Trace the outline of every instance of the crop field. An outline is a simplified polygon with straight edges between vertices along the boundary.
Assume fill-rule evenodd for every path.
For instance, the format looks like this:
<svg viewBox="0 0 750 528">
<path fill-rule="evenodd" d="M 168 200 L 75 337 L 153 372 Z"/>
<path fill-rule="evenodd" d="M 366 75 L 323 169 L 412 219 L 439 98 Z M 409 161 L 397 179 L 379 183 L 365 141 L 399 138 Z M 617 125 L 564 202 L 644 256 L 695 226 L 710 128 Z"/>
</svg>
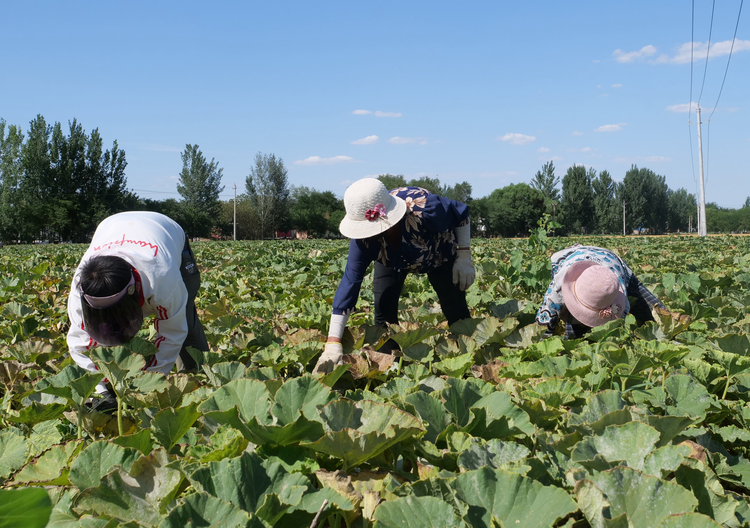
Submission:
<svg viewBox="0 0 750 528">
<path fill-rule="evenodd" d="M 345 267 L 347 241 L 200 242 L 193 244 L 204 285 L 196 301 L 211 347 L 200 371 L 163 376 L 141 371 L 152 349 L 149 324 L 125 347 L 95 349 L 91 354 L 101 372 L 88 373 L 71 362 L 65 345 L 67 292 L 74 270 L 86 247 L 73 245 L 0 248 L 0 527 L 324 527 L 687 527 L 750 527 L 750 237 L 696 237 L 548 238 L 541 229 L 528 240 L 473 240 L 477 279 L 467 294 L 473 318 L 447 327 L 426 276 L 409 276 L 401 302 L 401 323 L 386 330 L 371 326 L 372 282 L 367 278 L 344 339 L 346 363 L 321 379 L 309 375 L 325 341 L 332 299 Z M 632 317 L 600 326 L 581 340 L 544 339 L 533 317 L 550 280 L 549 254 L 575 242 L 604 246 L 616 251 L 669 310 L 656 314 L 657 322 L 637 327 Z M 105 374 L 123 403 L 116 416 L 87 412 L 82 405 Z M 402 356 L 380 354 L 377 347 L 390 337 L 400 343 Z"/>
</svg>

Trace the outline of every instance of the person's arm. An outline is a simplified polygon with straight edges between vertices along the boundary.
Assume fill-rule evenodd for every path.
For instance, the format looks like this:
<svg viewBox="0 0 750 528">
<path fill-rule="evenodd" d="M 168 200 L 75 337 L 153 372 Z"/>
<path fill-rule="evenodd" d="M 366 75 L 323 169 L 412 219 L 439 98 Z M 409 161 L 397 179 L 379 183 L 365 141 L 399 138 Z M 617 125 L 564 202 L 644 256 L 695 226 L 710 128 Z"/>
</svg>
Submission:
<svg viewBox="0 0 750 528">
<path fill-rule="evenodd" d="M 369 265 L 372 261 L 362 244 L 353 239 L 350 243 L 350 249 L 344 274 L 334 297 L 332 313 L 329 326 L 329 331 L 324 351 L 314 367 L 313 374 L 327 374 L 343 362 L 343 349 L 341 341 L 349 315 L 356 306 L 361 287 L 362 281 Z"/>
<path fill-rule="evenodd" d="M 468 216 L 461 224 L 454 228 L 457 245 L 457 253 L 453 268 L 453 282 L 463 291 L 467 290 L 474 282 L 476 273 L 471 256 L 470 237 L 470 220 Z"/>
<path fill-rule="evenodd" d="M 633 273 L 629 281 L 627 289 L 627 295 L 636 299 L 631 305 L 630 313 L 635 316 L 637 323 L 641 325 L 648 321 L 654 321 L 653 315 L 651 311 L 652 307 L 657 306 L 661 308 L 665 308 L 659 299 L 645 287 L 637 277 Z"/>
<path fill-rule="evenodd" d="M 145 370 L 151 372 L 160 372 L 164 375 L 168 375 L 179 355 L 183 344 L 187 336 L 188 330 L 186 316 L 186 309 L 188 294 L 184 282 L 180 280 L 171 295 L 165 299 L 154 298 L 156 305 L 154 327 L 156 331 L 156 336 L 154 343 L 158 351 L 147 363 Z"/>
</svg>

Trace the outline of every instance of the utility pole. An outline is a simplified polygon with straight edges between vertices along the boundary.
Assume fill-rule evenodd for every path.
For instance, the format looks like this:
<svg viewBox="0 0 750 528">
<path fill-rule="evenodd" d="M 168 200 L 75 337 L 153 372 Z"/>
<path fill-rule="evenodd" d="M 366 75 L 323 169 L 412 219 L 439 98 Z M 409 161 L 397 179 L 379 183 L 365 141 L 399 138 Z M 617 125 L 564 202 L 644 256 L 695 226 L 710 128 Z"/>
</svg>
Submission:
<svg viewBox="0 0 750 528">
<path fill-rule="evenodd" d="M 237 187 L 235 182 L 234 187 L 234 206 L 233 227 L 233 240 L 236 241 L 236 214 L 237 208 L 236 199 L 237 201 L 236 193 L 236 189 Z"/>
<path fill-rule="evenodd" d="M 689 218 L 689 229 L 688 233 L 691 233 L 692 231 L 692 215 L 690 215 Z"/>
<path fill-rule="evenodd" d="M 623 236 L 626 236 L 626 225 L 625 208 L 625 204 L 626 204 L 625 200 L 623 200 Z"/>
<path fill-rule="evenodd" d="M 702 147 L 701 124 L 701 110 L 699 105 L 697 105 L 697 118 L 698 136 L 699 156 L 700 178 L 700 192 L 698 214 L 698 224 L 699 236 L 706 236 L 707 234 L 706 218 L 705 213 L 705 200 L 704 177 L 703 162 Z"/>
</svg>

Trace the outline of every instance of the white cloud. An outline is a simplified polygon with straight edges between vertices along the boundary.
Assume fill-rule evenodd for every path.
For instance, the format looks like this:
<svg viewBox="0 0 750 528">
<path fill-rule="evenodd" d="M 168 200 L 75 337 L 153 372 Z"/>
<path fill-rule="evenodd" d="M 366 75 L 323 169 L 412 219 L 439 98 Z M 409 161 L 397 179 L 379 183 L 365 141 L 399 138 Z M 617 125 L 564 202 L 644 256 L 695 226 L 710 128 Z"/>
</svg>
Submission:
<svg viewBox="0 0 750 528">
<path fill-rule="evenodd" d="M 546 147 L 539 147 L 541 148 L 537 149 L 537 152 L 543 153 L 550 152 L 550 149 Z"/>
<path fill-rule="evenodd" d="M 574 131 L 572 134 L 575 136 L 582 136 L 583 134 L 582 132 L 578 131 Z"/>
<path fill-rule="evenodd" d="M 696 103 L 686 103 L 667 106 L 666 110 L 677 113 L 686 113 L 691 111 L 696 108 Z"/>
<path fill-rule="evenodd" d="M 629 52 L 625 52 L 617 48 L 613 53 L 617 62 L 624 63 L 629 63 L 654 55 L 656 52 L 656 48 L 652 45 L 647 45 L 637 51 Z"/>
<path fill-rule="evenodd" d="M 561 157 L 557 156 L 553 156 L 548 159 L 551 161 L 561 161 L 564 159 Z"/>
<path fill-rule="evenodd" d="M 585 147 L 580 149 L 580 152 L 591 152 L 593 149 L 590 147 Z"/>
<path fill-rule="evenodd" d="M 510 142 L 515 145 L 523 145 L 531 143 L 536 141 L 536 137 L 522 134 L 518 133 L 506 133 L 503 137 L 499 138 L 502 141 L 506 141 Z"/>
<path fill-rule="evenodd" d="M 619 88 L 623 86 L 621 83 L 616 83 L 611 85 L 614 88 Z"/>
<path fill-rule="evenodd" d="M 351 144 L 360 145 L 370 145 L 374 144 L 378 142 L 379 138 L 377 135 L 370 135 L 372 136 L 367 136 L 367 137 L 356 140 L 350 142 Z"/>
<path fill-rule="evenodd" d="M 389 139 L 388 142 L 394 144 L 416 144 L 425 145 L 428 143 L 427 138 L 419 137 L 400 137 L 396 136 Z"/>
<path fill-rule="evenodd" d="M 364 115 L 371 114 L 372 112 L 368 110 L 360 109 L 352 111 L 352 114 L 357 115 Z"/>
<path fill-rule="evenodd" d="M 387 112 L 377 111 L 373 114 L 377 117 L 390 117 L 394 118 L 401 117 L 403 113 L 395 112 Z"/>
<path fill-rule="evenodd" d="M 653 62 L 658 64 L 667 63 L 681 64 L 690 63 L 692 54 L 693 62 L 701 61 L 705 60 L 708 47 L 708 42 L 688 42 L 680 46 L 675 55 L 671 57 L 665 54 L 660 55 Z M 750 40 L 741 40 L 735 39 L 733 51 L 731 40 L 716 42 L 711 45 L 708 55 L 710 60 L 719 57 L 729 54 L 731 49 L 733 53 L 750 50 Z"/>
<path fill-rule="evenodd" d="M 355 162 L 356 160 L 348 156 L 339 155 L 341 156 L 337 156 L 326 158 L 322 158 L 318 156 L 312 156 L 302 160 L 293 161 L 296 165 L 305 165 L 309 166 L 318 165 L 327 165 L 347 163 Z"/>
<path fill-rule="evenodd" d="M 671 158 L 666 157 L 662 156 L 649 156 L 644 158 L 644 161 L 651 162 L 667 162 L 671 161 Z"/>
<path fill-rule="evenodd" d="M 618 123 L 620 124 L 615 124 L 605 125 L 601 126 L 594 130 L 597 132 L 612 132 L 622 130 L 622 127 L 627 124 L 625 123 Z"/>
</svg>

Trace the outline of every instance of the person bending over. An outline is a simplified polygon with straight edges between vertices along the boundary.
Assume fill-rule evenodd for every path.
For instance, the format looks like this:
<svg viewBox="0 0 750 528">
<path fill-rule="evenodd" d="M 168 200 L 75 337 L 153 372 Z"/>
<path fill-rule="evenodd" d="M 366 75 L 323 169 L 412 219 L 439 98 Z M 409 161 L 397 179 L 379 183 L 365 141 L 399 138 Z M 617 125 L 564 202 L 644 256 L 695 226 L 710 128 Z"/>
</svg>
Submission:
<svg viewBox="0 0 750 528">
<path fill-rule="evenodd" d="M 566 339 L 580 338 L 592 328 L 632 313 L 639 325 L 654 319 L 650 309 L 654 306 L 664 308 L 663 304 L 645 287 L 621 258 L 609 250 L 599 247 L 576 244 L 557 252 L 551 256 L 552 266 L 552 279 L 536 316 L 536 323 L 548 327 L 547 335 L 552 335 L 561 321 L 565 324 L 564 334 Z M 631 307 L 628 296 L 636 299 Z"/>
<path fill-rule="evenodd" d="M 152 212 L 125 212 L 108 217 L 99 224 L 88 249 L 83 256 L 74 275 L 68 300 L 69 331 L 66 337 L 70 355 L 79 366 L 94 372 L 97 368 L 85 352 L 97 346 L 116 346 L 125 344 L 140 330 L 145 317 L 153 315 L 156 334 L 154 343 L 159 352 L 147 359 L 145 370 L 167 375 L 177 362 L 178 370 L 196 368 L 197 364 L 186 350 L 191 346 L 203 351 L 209 349 L 204 331 L 197 315 L 194 300 L 200 286 L 200 274 L 186 235 L 178 224 L 166 216 Z M 105 379 L 96 387 L 101 399 L 95 401 L 91 408 L 106 413 L 117 406 L 116 398 L 108 389 Z"/>
<path fill-rule="evenodd" d="M 370 263 L 374 262 L 374 321 L 377 326 L 398 323 L 398 302 L 408 273 L 426 273 L 438 297 L 442 310 L 449 324 L 470 317 L 464 291 L 474 282 L 475 272 L 471 257 L 469 208 L 465 204 L 439 196 L 419 187 L 403 187 L 388 191 L 379 179 L 365 178 L 355 182 L 346 190 L 344 198 L 346 215 L 340 224 L 340 232 L 351 240 L 345 272 L 334 298 L 328 338 L 325 348 L 314 369 L 315 374 L 326 374 L 342 362 L 343 352 L 341 341 L 348 317 L 356 306 L 363 278 Z M 390 341 L 380 351 L 391 349 L 396 345 Z"/>
</svg>

